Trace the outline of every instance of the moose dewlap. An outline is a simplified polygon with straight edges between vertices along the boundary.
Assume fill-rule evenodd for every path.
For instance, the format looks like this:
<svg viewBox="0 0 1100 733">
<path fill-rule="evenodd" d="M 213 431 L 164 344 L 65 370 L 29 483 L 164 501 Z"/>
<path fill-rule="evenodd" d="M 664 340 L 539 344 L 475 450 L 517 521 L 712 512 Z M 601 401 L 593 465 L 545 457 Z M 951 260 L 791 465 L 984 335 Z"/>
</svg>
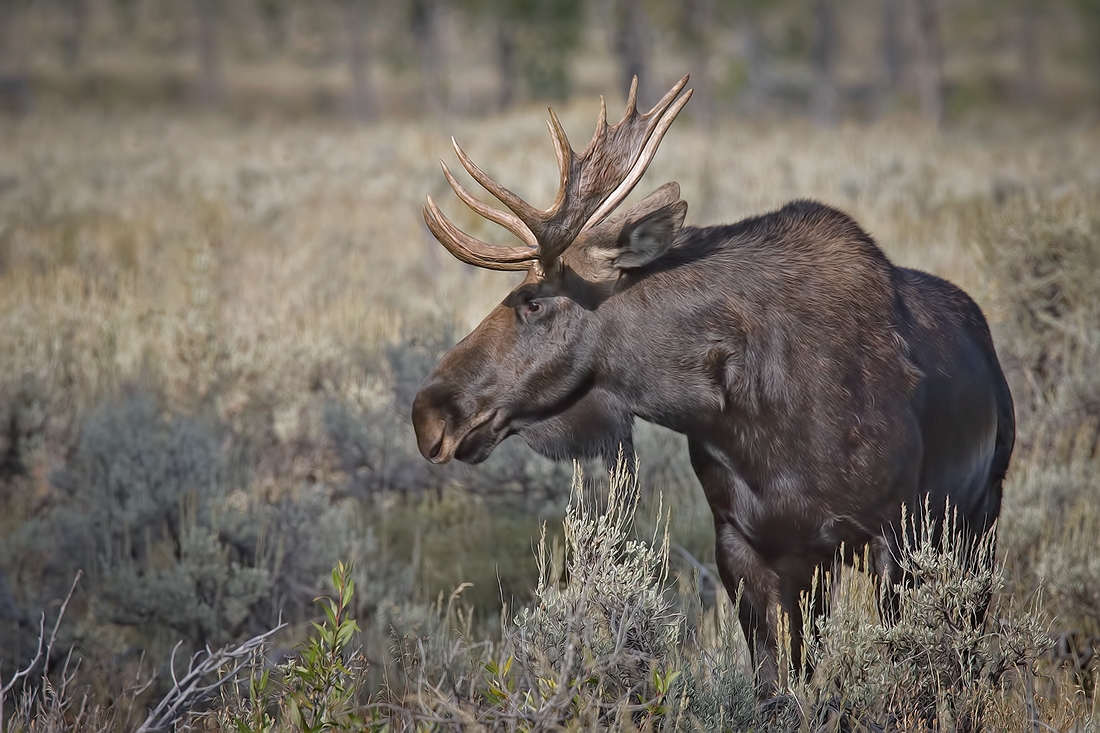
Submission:
<svg viewBox="0 0 1100 733">
<path fill-rule="evenodd" d="M 744 583 L 739 619 L 754 655 L 760 695 L 772 693 L 777 681 L 777 603 L 792 615 L 792 660 L 801 659 L 799 594 L 810 588 L 815 569 L 835 566 L 840 548 L 867 548 L 885 589 L 903 579 L 896 560 L 901 543 L 903 503 L 913 517 L 926 502 L 939 521 L 946 502 L 958 512 L 957 530 L 972 538 L 988 531 L 1000 511 L 1002 483 L 1014 442 L 1014 406 L 983 313 L 964 292 L 942 279 L 891 264 L 872 239 L 846 214 L 812 201 L 797 201 L 768 214 L 713 228 L 684 225 L 687 208 L 674 181 L 662 185 L 629 210 L 614 213 L 643 175 L 665 133 L 691 95 L 685 76 L 645 115 L 636 110 L 636 81 L 622 119 L 609 127 L 602 104 L 594 136 L 583 152 L 575 153 L 552 109 L 549 123 L 560 171 L 560 189 L 550 209 L 538 210 L 490 178 L 454 144 L 462 167 L 509 210 L 497 210 L 472 197 L 443 164 L 443 172 L 458 197 L 480 215 L 504 227 L 524 243 L 513 248 L 485 243 L 455 228 L 429 197 L 423 215 L 434 236 L 462 262 L 494 270 L 527 270 L 527 276 L 477 328 L 444 356 L 416 395 L 412 416 L 420 451 L 429 461 L 483 461 L 504 438 L 517 433 L 547 457 L 615 457 L 621 445 L 630 451 L 633 421 L 638 417 L 686 434 L 692 463 L 714 515 L 719 573 L 731 596 Z"/>
</svg>

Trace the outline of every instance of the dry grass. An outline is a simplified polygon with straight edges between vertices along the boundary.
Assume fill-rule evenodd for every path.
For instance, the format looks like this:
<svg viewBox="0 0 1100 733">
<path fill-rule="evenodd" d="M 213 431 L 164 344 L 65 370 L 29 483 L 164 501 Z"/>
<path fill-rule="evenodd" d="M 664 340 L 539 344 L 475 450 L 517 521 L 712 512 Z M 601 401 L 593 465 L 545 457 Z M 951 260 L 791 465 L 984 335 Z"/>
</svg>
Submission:
<svg viewBox="0 0 1100 733">
<path fill-rule="evenodd" d="M 500 119 L 447 125 L 393 123 L 365 129 L 329 124 L 241 127 L 215 119 L 60 117 L 3 123 L 0 147 L 0 328 L 5 344 L 0 371 L 10 377 L 32 375 L 63 404 L 49 406 L 51 429 L 69 429 L 74 413 L 128 384 L 152 386 L 174 406 L 189 407 L 210 396 L 221 418 L 233 425 L 262 394 L 270 397 L 276 437 L 285 442 L 318 430 L 312 395 L 320 388 L 356 404 L 371 404 L 383 391 L 356 362 L 399 337 L 406 325 L 447 318 L 469 327 L 508 290 L 507 276 L 475 271 L 451 260 L 427 234 L 418 212 L 425 193 L 434 193 L 465 227 L 489 237 L 491 227 L 453 204 L 434 160 L 449 157 L 447 134 L 453 132 L 477 161 L 535 202 L 549 201 L 557 184 L 551 150 L 534 111 Z M 845 127 L 828 133 L 794 123 L 765 129 L 731 123 L 709 132 L 684 124 L 672 133 L 646 179 L 654 185 L 671 178 L 680 181 L 695 223 L 729 221 L 773 208 L 794 197 L 816 197 L 852 212 L 898 262 L 930 270 L 958 282 L 989 306 L 993 284 L 975 250 L 988 202 L 1006 191 L 1035 190 L 1070 196 L 1100 176 L 1100 135 L 1094 132 L 1002 133 L 990 140 L 973 131 L 941 136 L 914 126 Z M 576 103 L 562 115 L 577 141 L 584 141 L 593 105 Z"/>
<path fill-rule="evenodd" d="M 450 197 L 434 160 L 452 158 L 447 138 L 452 133 L 484 168 L 538 205 L 550 201 L 558 181 L 539 112 L 528 108 L 499 119 L 347 126 L 338 122 L 237 124 L 208 117 L 57 115 L 0 121 L 0 425 L 0 456 L 17 456 L 24 469 L 8 481 L 1 524 L 7 536 L 58 498 L 49 475 L 63 465 L 87 415 L 103 401 L 131 390 L 153 395 L 164 409 L 213 419 L 254 449 L 247 502 L 341 493 L 346 478 L 328 446 L 324 420 L 326 405 L 346 405 L 354 414 L 393 411 L 393 370 L 385 348 L 453 322 L 459 332 L 473 325 L 510 288 L 510 277 L 466 268 L 446 255 L 423 227 L 418 207 L 430 192 L 463 228 L 487 238 L 505 241 Z M 705 131 L 684 120 L 670 133 L 642 188 L 679 180 L 694 224 L 727 221 L 771 209 L 794 197 L 815 197 L 853 213 L 897 262 L 946 276 L 971 292 L 990 316 L 1020 404 L 1022 443 L 1007 484 L 1001 542 L 1010 596 L 1026 600 L 1045 581 L 1044 618 L 1053 632 L 1074 631 L 1078 640 L 1100 635 L 1100 572 L 1093 558 L 1100 502 L 1095 432 L 1095 306 L 1100 229 L 1095 213 L 1100 187 L 1100 129 L 1044 127 L 1037 133 L 1006 121 L 939 133 L 899 118 L 876 126 L 847 125 L 825 132 L 797 122 L 767 126 L 727 121 Z M 655 430 L 641 440 L 643 465 L 659 454 L 654 481 L 672 500 L 671 537 L 705 562 L 711 557 L 708 515 L 676 441 Z M 435 588 L 457 586 L 466 567 L 491 567 L 504 556 L 522 554 L 530 568 L 530 539 L 469 544 L 471 556 L 457 563 L 445 545 L 405 530 L 406 541 L 390 552 L 418 555 Z M 1059 730 L 1090 707 L 1091 670 L 1074 670 L 1069 660 L 1041 672 L 1036 691 Z M 1060 241 L 1065 253 L 1050 264 L 1063 291 L 1083 294 L 1049 323 L 1022 327 L 1016 319 L 1027 303 L 1062 299 L 1035 282 L 1051 273 L 1034 267 Z M 485 508 L 445 495 L 435 501 L 437 532 L 496 534 Z M 32 602 L 36 581 L 25 558 L 6 546 L 3 559 L 17 603 Z M 586 99 L 560 110 L 577 147 L 587 139 L 595 109 Z M 1034 384 L 1033 361 L 1044 353 L 1060 365 L 1047 386 Z M 126 640 L 105 631 L 101 648 L 113 655 Z M 702 632 L 722 636 L 712 615 L 700 621 Z M 403 509 L 390 515 L 415 524 L 416 511 Z M 80 628 L 100 634 L 91 614 Z M 346 522 L 352 533 L 366 519 Z"/>
</svg>

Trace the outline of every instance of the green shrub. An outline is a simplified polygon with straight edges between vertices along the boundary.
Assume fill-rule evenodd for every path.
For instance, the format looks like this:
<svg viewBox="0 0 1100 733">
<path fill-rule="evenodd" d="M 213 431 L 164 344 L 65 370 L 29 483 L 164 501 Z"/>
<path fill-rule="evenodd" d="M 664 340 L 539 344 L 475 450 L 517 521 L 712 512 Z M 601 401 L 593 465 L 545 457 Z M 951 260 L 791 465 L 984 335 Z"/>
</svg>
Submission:
<svg viewBox="0 0 1100 733">
<path fill-rule="evenodd" d="M 1037 572 L 1056 607 L 1064 611 L 1064 621 L 1079 620 L 1084 627 L 1077 630 L 1100 636 L 1100 555 L 1096 551 L 1097 537 L 1100 537 L 1100 510 L 1095 503 L 1082 502 L 1067 513 L 1066 521 L 1052 531 L 1051 546 L 1057 550 L 1045 552 L 1037 561 Z"/>
<path fill-rule="evenodd" d="M 862 726 L 909 730 L 935 725 L 945 730 L 968 731 L 981 729 L 993 703 L 1012 685 L 1020 686 L 1019 674 L 1029 678 L 1038 659 L 1050 646 L 1049 637 L 1035 614 L 1008 614 L 996 605 L 988 609 L 991 600 L 1003 587 L 999 565 L 974 559 L 991 556 L 996 534 L 990 533 L 973 544 L 956 533 L 951 512 L 940 541 L 928 507 L 913 532 L 905 531 L 897 562 L 909 579 L 897 589 L 897 610 L 874 613 L 875 602 L 849 578 L 840 584 L 839 605 L 821 624 L 819 636 L 809 644 L 809 656 L 817 668 L 809 692 L 818 699 L 818 716 L 838 722 L 845 719 Z M 882 622 L 882 616 L 894 617 L 893 623 Z"/>
<path fill-rule="evenodd" d="M 1064 186 L 1055 194 L 1021 188 L 1005 198 L 1002 209 L 988 222 L 981 239 L 994 281 L 995 337 L 1017 406 L 1018 440 L 1006 487 L 1000 534 L 1011 587 L 1015 593 L 1032 593 L 1036 577 L 1049 589 L 1047 611 L 1055 621 L 1055 631 L 1100 631 L 1100 606 L 1090 598 L 1100 586 L 1100 568 L 1087 557 L 1088 536 L 1097 524 L 1095 508 L 1100 498 L 1100 369 L 1100 277 L 1100 191 L 1095 185 Z"/>
<path fill-rule="evenodd" d="M 668 535 L 666 530 L 657 545 L 634 538 L 634 523 L 639 497 L 637 485 L 622 465 L 609 482 L 605 508 L 599 507 L 585 489 L 579 473 L 573 482 L 574 493 L 566 513 L 564 548 L 549 548 L 544 531 L 538 547 L 539 576 L 534 605 L 522 611 L 515 619 L 518 661 L 541 681 L 582 678 L 586 657 L 609 660 L 604 673 L 612 685 L 603 693 L 615 699 L 645 692 L 651 667 L 666 659 L 678 643 L 684 622 L 664 588 L 668 569 Z"/>
<path fill-rule="evenodd" d="M 751 683 L 727 647 L 706 651 L 685 637 L 685 621 L 668 581 L 668 512 L 660 511 L 653 533 L 640 538 L 635 527 L 639 496 L 635 471 L 621 464 L 611 475 L 603 494 L 575 471 L 570 502 L 563 522 L 564 542 L 550 541 L 544 528 L 537 553 L 538 579 L 533 602 L 512 617 L 503 617 L 499 641 L 489 642 L 470 636 L 470 622 L 452 602 L 435 606 L 436 621 L 422 620 L 418 637 L 399 637 L 404 648 L 418 650 L 401 665 L 407 675 L 403 688 L 417 693 L 399 695 L 402 705 L 386 715 L 408 724 L 431 719 L 452 728 L 478 724 L 493 729 L 574 728 L 728 730 L 759 730 Z"/>
<path fill-rule="evenodd" d="M 324 620 L 312 622 L 313 631 L 307 641 L 299 646 L 286 662 L 272 669 L 261 654 L 256 657 L 248 679 L 247 697 L 237 688 L 229 688 L 229 694 L 223 696 L 222 705 L 209 716 L 224 730 L 252 733 L 280 730 L 291 730 L 302 733 L 319 733 L 323 731 L 359 731 L 365 728 L 359 696 L 366 667 L 365 657 L 353 649 L 353 640 L 359 629 L 357 622 L 349 615 L 355 590 L 355 583 L 348 565 L 340 563 L 332 570 L 331 581 L 337 596 L 316 599 L 324 614 Z"/>
<path fill-rule="evenodd" d="M 102 621 L 185 638 L 193 648 L 225 643 L 240 634 L 255 605 L 270 592 L 272 568 L 260 547 L 240 547 L 223 528 L 232 524 L 238 511 L 229 500 L 231 478 L 218 434 L 195 419 L 162 415 L 148 399 L 134 397 L 98 408 L 85 422 L 78 443 L 63 467 L 50 477 L 61 497 L 44 523 L 55 568 L 87 570 L 96 613 Z"/>
<path fill-rule="evenodd" d="M 41 393 L 41 386 L 32 374 L 28 373 L 9 384 L 0 384 L 0 482 L 28 474 L 36 458 L 43 452 L 45 435 L 48 418 L 45 399 Z"/>
<path fill-rule="evenodd" d="M 1000 597 L 1000 567 L 974 564 L 975 548 L 959 541 L 936 539 L 927 518 L 902 548 L 898 560 L 916 582 L 900 587 L 893 623 L 882 623 L 873 585 L 863 573 L 844 573 L 838 582 L 831 616 L 822 623 L 807 652 L 817 668 L 810 682 L 791 681 L 785 695 L 757 704 L 735 620 L 735 603 L 719 602 L 719 634 L 689 632 L 668 578 L 667 512 L 661 512 L 654 532 L 638 537 L 636 472 L 619 465 L 602 494 L 575 473 L 562 542 L 548 540 L 545 530 L 538 551 L 538 582 L 534 601 L 494 629 L 476 628 L 460 597 L 465 587 L 431 605 L 402 602 L 356 603 L 364 572 L 339 563 L 331 576 L 335 597 L 319 599 L 324 616 L 313 622 L 309 638 L 281 663 L 273 664 L 259 647 L 270 640 L 272 631 L 199 659 L 196 677 L 224 690 L 220 702 L 202 716 L 206 729 L 241 731 L 482 728 L 492 730 L 572 729 L 729 731 L 952 730 L 1015 730 L 1047 723 L 1061 727 L 1096 715 L 1085 695 L 1061 696 L 1071 682 L 1063 676 L 1049 694 L 1038 693 L 1040 656 L 1051 644 L 1036 612 L 1014 609 Z M 356 616 L 364 619 L 363 629 L 388 636 L 389 655 L 377 657 L 379 688 L 368 695 L 368 656 Z M 40 730 L 73 704 L 71 695 L 40 708 L 24 705 L 25 730 Z M 146 720 L 161 720 L 181 694 L 176 684 Z M 96 720 L 116 719 L 118 708 L 97 708 Z M 191 710 L 203 697 L 194 694 L 184 700 Z M 994 601 L 983 621 L 979 619 L 992 593 Z M 245 670 L 248 684 L 230 684 Z"/>
</svg>

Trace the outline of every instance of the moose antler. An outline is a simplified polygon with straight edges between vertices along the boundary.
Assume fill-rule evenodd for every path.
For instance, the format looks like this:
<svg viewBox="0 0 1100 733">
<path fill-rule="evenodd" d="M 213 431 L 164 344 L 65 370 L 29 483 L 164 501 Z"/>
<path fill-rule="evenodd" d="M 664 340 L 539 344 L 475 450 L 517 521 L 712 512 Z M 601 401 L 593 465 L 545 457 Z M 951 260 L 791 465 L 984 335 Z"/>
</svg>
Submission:
<svg viewBox="0 0 1100 733">
<path fill-rule="evenodd" d="M 573 151 L 560 122 L 551 108 L 548 125 L 557 156 L 560 178 L 558 193 L 550 208 L 540 211 L 491 178 L 472 161 L 452 137 L 452 144 L 461 164 L 474 179 L 508 208 L 511 213 L 491 207 L 471 195 L 454 177 L 445 163 L 441 161 L 443 173 L 458 197 L 479 215 L 505 228 L 525 243 L 523 247 L 493 245 L 472 237 L 459 229 L 443 215 L 429 194 L 424 210 L 425 222 L 435 237 L 459 260 L 483 268 L 495 270 L 524 270 L 538 263 L 546 273 L 554 268 L 559 258 L 580 233 L 599 224 L 624 200 L 638 183 L 654 156 L 663 136 L 691 96 L 692 89 L 680 96 L 690 77 L 684 76 L 648 113 L 640 114 L 637 109 L 637 77 L 633 79 L 624 115 L 618 123 L 608 127 L 603 97 L 595 132 L 590 142 L 580 154 Z"/>
</svg>

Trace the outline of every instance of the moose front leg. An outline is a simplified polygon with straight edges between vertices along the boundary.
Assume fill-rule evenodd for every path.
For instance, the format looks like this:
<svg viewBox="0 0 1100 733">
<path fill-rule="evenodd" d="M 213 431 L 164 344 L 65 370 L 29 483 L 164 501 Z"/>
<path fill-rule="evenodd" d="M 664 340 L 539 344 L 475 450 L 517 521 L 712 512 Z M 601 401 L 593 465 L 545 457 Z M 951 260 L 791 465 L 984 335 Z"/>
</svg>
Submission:
<svg viewBox="0 0 1100 733">
<path fill-rule="evenodd" d="M 782 607 L 788 613 L 790 642 L 790 662 L 792 670 L 802 682 L 808 682 L 813 675 L 814 661 L 810 655 L 810 642 L 819 638 L 819 619 L 825 615 L 829 602 L 829 594 L 835 585 L 832 580 L 836 578 L 839 571 L 839 562 L 823 564 L 792 575 L 780 576 L 780 595 Z"/>
<path fill-rule="evenodd" d="M 778 666 L 777 605 L 779 601 L 779 578 L 776 572 L 764 564 L 755 551 L 733 525 L 721 524 L 716 527 L 716 559 L 720 576 L 724 586 L 731 599 L 735 599 L 740 589 L 739 619 L 749 647 L 756 676 L 756 692 L 758 699 L 766 699 L 778 693 L 779 673 Z"/>
</svg>

